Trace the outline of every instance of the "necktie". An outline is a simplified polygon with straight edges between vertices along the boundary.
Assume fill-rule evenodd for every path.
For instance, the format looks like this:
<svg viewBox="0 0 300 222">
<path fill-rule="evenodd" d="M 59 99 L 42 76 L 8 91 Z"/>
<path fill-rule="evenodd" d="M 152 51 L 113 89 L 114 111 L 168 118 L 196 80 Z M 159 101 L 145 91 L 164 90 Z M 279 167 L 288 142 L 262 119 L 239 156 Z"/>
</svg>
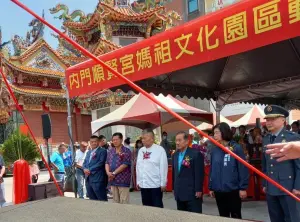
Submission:
<svg viewBox="0 0 300 222">
<path fill-rule="evenodd" d="M 276 138 L 276 136 L 274 135 L 271 136 L 271 141 L 269 142 L 273 143 L 274 143 L 274 142 Z"/>
</svg>

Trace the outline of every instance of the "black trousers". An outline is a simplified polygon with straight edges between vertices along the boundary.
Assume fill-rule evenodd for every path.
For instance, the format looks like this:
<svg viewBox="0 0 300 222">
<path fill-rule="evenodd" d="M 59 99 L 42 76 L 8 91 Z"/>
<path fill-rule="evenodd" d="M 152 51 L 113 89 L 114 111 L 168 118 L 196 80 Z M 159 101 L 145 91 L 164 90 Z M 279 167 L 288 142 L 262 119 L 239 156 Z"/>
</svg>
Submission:
<svg viewBox="0 0 300 222">
<path fill-rule="evenodd" d="M 239 190 L 234 190 L 236 191 L 226 192 L 214 192 L 218 208 L 220 216 L 223 217 L 235 218 L 242 219 L 241 210 L 242 202 L 241 204 L 241 199 L 239 195 Z"/>
<path fill-rule="evenodd" d="M 149 206 L 162 208 L 164 207 L 163 204 L 162 200 L 163 196 L 163 192 L 162 192 L 160 187 L 158 188 L 141 188 L 141 192 L 142 202 L 144 206 Z"/>
<path fill-rule="evenodd" d="M 197 213 L 202 213 L 202 198 L 195 198 L 194 200 L 188 201 L 181 201 L 177 200 L 177 209 L 181 211 L 185 211 Z"/>
</svg>

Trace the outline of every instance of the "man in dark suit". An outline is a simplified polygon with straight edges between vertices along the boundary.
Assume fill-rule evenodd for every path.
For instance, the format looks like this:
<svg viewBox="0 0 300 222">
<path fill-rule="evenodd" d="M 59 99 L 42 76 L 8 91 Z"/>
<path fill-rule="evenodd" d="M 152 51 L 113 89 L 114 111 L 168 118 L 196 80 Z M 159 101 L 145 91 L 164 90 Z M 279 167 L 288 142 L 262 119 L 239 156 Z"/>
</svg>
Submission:
<svg viewBox="0 0 300 222">
<path fill-rule="evenodd" d="M 263 139 L 263 151 L 264 153 L 262 161 L 262 171 L 269 177 L 284 187 L 291 192 L 298 196 L 300 195 L 300 159 L 290 160 L 279 162 L 274 158 L 266 153 L 266 146 L 270 144 L 283 143 L 293 141 L 300 141 L 300 135 L 286 130 L 285 125 L 286 118 L 289 116 L 289 112 L 281 106 L 271 105 L 264 108 L 267 129 L 268 127 L 269 133 Z M 267 203 L 271 222 L 300 222 L 300 203 L 267 181 L 263 179 L 263 189 L 266 194 Z"/>
<path fill-rule="evenodd" d="M 99 147 L 99 139 L 97 136 L 93 136 L 90 138 L 90 142 L 91 150 L 89 150 L 84 161 L 83 166 L 84 171 L 86 179 L 86 187 L 88 195 L 91 200 L 94 200 L 107 201 L 106 184 L 107 186 L 107 178 L 105 170 L 105 164 L 107 156 L 107 151 L 103 148 Z"/>
<path fill-rule="evenodd" d="M 177 150 L 173 156 L 172 162 L 173 182 L 173 187 L 175 199 L 177 202 L 177 209 L 182 211 L 186 211 L 198 213 L 202 213 L 202 196 L 204 176 L 204 159 L 202 155 L 199 151 L 192 149 L 188 147 L 188 134 L 184 132 L 179 132 L 176 136 L 176 144 Z"/>
</svg>

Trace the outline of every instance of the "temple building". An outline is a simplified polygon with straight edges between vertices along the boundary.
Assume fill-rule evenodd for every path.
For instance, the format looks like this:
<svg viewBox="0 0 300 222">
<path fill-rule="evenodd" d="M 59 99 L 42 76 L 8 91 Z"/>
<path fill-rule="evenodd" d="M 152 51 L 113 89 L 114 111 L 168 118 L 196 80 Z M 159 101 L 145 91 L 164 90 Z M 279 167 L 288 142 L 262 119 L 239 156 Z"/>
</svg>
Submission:
<svg viewBox="0 0 300 222">
<path fill-rule="evenodd" d="M 29 24 L 30 30 L 23 39 L 20 35 L 14 35 L 10 44 L 3 43 L 0 37 L 0 59 L 1 65 L 13 91 L 39 143 L 43 143 L 42 132 L 41 114 L 50 113 L 52 125 L 52 143 L 69 142 L 67 123 L 67 107 L 64 74 L 65 69 L 88 59 L 65 40 L 56 35 L 52 34 L 58 40 L 58 49 L 54 49 L 43 39 L 44 25 L 34 18 Z M 87 15 L 80 10 L 76 10 L 71 13 L 66 5 L 60 4 L 49 10 L 51 14 L 58 14 L 58 19 L 62 20 L 62 28 L 67 35 L 94 54 L 98 56 L 152 36 L 174 26 L 174 22 L 182 18 L 174 11 L 166 12 L 163 1 L 148 1 L 130 4 L 130 0 L 100 0 L 93 13 Z M 94 94 L 71 99 L 73 137 L 75 141 L 88 140 L 91 132 L 90 123 L 93 119 L 99 118 L 115 109 L 129 100 L 133 95 L 129 93 L 118 92 L 113 93 L 107 89 Z M 0 125 L 6 125 L 1 131 L 5 132 L 7 127 L 16 128 L 16 125 L 23 123 L 10 96 L 3 82 L 1 86 L 0 113 Z M 126 133 L 126 127 L 115 129 L 107 129 L 106 135 L 110 136 L 113 131 L 117 130 Z M 13 50 L 10 50 L 9 45 L 13 45 Z"/>
</svg>

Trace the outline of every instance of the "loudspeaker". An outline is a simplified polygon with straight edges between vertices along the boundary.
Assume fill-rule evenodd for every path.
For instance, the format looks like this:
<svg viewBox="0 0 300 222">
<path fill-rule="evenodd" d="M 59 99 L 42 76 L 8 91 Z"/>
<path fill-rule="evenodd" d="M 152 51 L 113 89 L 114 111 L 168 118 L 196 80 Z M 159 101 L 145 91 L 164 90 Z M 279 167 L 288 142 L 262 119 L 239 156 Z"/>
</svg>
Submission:
<svg viewBox="0 0 300 222">
<path fill-rule="evenodd" d="M 31 201 L 44 199 L 54 197 L 59 196 L 59 194 L 55 185 L 54 182 L 44 182 L 42 183 L 29 184 L 28 187 L 28 200 Z M 62 183 L 58 182 L 59 185 L 62 190 Z"/>
<path fill-rule="evenodd" d="M 40 117 L 42 117 L 42 123 L 43 133 L 43 137 L 44 139 L 48 139 L 51 138 L 52 130 L 51 122 L 50 117 L 50 115 L 48 114 L 44 114 Z"/>
</svg>

